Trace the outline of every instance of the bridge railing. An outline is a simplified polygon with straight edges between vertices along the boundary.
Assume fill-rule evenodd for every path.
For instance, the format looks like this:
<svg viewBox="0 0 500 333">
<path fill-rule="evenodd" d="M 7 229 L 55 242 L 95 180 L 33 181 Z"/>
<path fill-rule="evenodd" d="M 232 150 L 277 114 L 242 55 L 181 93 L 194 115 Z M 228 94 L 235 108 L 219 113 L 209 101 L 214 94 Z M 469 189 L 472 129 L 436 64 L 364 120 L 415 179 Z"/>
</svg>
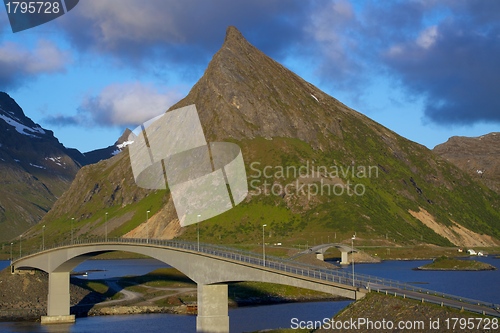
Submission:
<svg viewBox="0 0 500 333">
<path fill-rule="evenodd" d="M 44 251 L 49 251 L 53 249 L 68 246 L 91 244 L 113 243 L 136 244 L 142 244 L 154 246 L 162 246 L 193 251 L 241 262 L 264 267 L 302 276 L 374 291 L 390 293 L 410 298 L 420 299 L 423 297 L 406 294 L 404 291 L 412 292 L 424 295 L 436 296 L 447 300 L 459 302 L 464 304 L 463 308 L 473 311 L 469 305 L 480 306 L 496 309 L 500 309 L 500 305 L 476 300 L 440 292 L 418 287 L 395 280 L 383 278 L 362 274 L 353 274 L 345 270 L 326 268 L 270 255 L 266 255 L 265 260 L 262 254 L 219 245 L 176 240 L 168 240 L 133 238 L 93 238 L 88 239 L 76 239 L 72 242 L 65 242 L 45 247 Z M 13 260 L 15 261 L 41 251 L 33 251 Z M 455 306 L 450 303 L 444 303 L 449 306 Z"/>
<path fill-rule="evenodd" d="M 413 285 L 390 279 L 383 278 L 362 274 L 354 274 L 353 280 L 353 274 L 344 270 L 325 268 L 276 257 L 266 255 L 265 266 L 271 268 L 291 273 L 346 285 L 351 285 L 360 288 L 383 292 L 387 291 L 389 293 L 392 289 L 392 294 L 396 293 L 397 295 L 422 300 L 421 296 L 414 296 L 405 292 L 414 292 L 423 295 L 435 296 L 464 304 L 461 308 L 475 311 L 476 309 L 466 305 L 482 306 L 498 310 L 500 305 L 445 293 L 419 287 Z M 247 251 L 215 245 L 205 245 L 222 250 L 231 259 L 248 262 L 247 258 L 254 258 L 253 263 L 263 266 L 264 264 L 262 255 Z M 439 304 L 444 301 L 432 301 L 427 301 Z"/>
</svg>

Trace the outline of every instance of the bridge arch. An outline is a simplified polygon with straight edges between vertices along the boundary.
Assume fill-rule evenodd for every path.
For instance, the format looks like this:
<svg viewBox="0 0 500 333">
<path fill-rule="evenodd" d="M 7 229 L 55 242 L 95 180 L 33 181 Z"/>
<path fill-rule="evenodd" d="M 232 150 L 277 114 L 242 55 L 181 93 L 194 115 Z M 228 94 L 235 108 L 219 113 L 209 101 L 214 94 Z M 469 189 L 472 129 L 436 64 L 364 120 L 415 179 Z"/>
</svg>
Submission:
<svg viewBox="0 0 500 333">
<path fill-rule="evenodd" d="M 243 262 L 210 254 L 203 251 L 167 246 L 163 242 L 151 243 L 126 243 L 122 241 L 117 242 L 78 244 L 69 245 L 47 250 L 21 258 L 13 262 L 14 269 L 34 268 L 47 272 L 49 276 L 49 287 L 47 316 L 42 317 L 42 322 L 49 323 L 53 321 L 74 321 L 74 316 L 70 315 L 69 277 L 72 270 L 82 262 L 99 254 L 114 251 L 122 251 L 141 254 L 161 261 L 177 269 L 196 283 L 198 287 L 198 304 L 197 331 L 204 332 L 229 332 L 228 301 L 227 282 L 250 281 L 276 283 L 324 292 L 353 299 L 364 297 L 365 291 L 343 284 L 318 280 L 312 277 L 303 276 L 260 266 L 251 262 Z"/>
<path fill-rule="evenodd" d="M 294 257 L 305 254 L 312 253 L 316 253 L 318 260 L 324 260 L 324 255 L 328 249 L 333 247 L 338 249 L 341 253 L 341 258 L 340 265 L 346 265 L 350 263 L 348 259 L 348 254 L 359 251 L 355 248 L 344 244 L 338 243 L 329 243 L 325 244 L 317 245 L 306 250 L 301 252 Z"/>
</svg>

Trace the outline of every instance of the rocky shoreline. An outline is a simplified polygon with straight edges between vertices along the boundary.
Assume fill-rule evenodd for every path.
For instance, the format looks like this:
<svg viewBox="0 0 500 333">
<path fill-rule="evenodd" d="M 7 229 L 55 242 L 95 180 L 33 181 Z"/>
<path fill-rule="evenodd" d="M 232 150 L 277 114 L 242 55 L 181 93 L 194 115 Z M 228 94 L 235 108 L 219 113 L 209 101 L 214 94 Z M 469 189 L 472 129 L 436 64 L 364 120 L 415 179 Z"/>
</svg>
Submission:
<svg viewBox="0 0 500 333">
<path fill-rule="evenodd" d="M 413 270 L 432 271 L 489 271 L 496 270 L 496 267 L 489 265 L 489 267 L 481 268 L 431 268 L 423 266 L 418 267 Z"/>
<path fill-rule="evenodd" d="M 79 306 L 73 306 L 71 309 L 71 314 L 75 314 L 76 318 L 83 317 L 125 315 L 148 314 L 157 314 L 161 313 L 168 314 L 193 315 L 197 315 L 196 306 L 183 305 L 167 307 L 148 305 L 127 305 L 105 306 L 100 306 L 97 304 L 89 310 L 78 310 Z M 35 308 L 25 308 L 4 310 L 0 310 L 0 321 L 4 322 L 13 321 L 27 321 L 38 322 L 42 316 L 46 315 L 46 308 L 37 307 Z M 285 301 L 281 300 L 271 301 L 256 300 L 258 301 L 247 300 L 242 302 L 237 305 L 231 304 L 230 308 L 245 306 L 251 306 L 290 303 L 300 302 L 329 301 L 339 300 L 338 298 L 324 299 L 312 299 L 306 298 L 300 299 L 298 298 L 294 300 Z"/>
</svg>

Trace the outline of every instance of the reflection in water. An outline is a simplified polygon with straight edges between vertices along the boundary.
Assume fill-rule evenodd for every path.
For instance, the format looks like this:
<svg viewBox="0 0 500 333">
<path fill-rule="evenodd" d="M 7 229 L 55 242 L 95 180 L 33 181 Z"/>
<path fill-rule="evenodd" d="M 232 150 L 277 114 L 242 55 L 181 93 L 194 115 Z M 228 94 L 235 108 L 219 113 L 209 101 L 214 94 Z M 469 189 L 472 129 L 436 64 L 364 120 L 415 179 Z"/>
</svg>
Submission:
<svg viewBox="0 0 500 333">
<path fill-rule="evenodd" d="M 196 331 L 196 317 L 185 315 L 157 314 L 143 315 L 107 316 L 96 317 L 78 318 L 75 324 L 42 325 L 32 322 L 20 322 L 0 323 L 0 332 L 26 332 L 35 333 L 42 332 L 61 333 L 66 332 L 77 333 L 100 332 L 113 333 L 136 332 L 144 331 L 147 322 L 147 332 L 184 332 L 188 333 Z M 231 332 L 246 332 L 271 328 L 290 328 L 292 317 L 301 320 L 321 320 L 332 317 L 336 313 L 350 303 L 350 301 L 336 302 L 295 303 L 238 308 L 229 310 Z"/>
</svg>

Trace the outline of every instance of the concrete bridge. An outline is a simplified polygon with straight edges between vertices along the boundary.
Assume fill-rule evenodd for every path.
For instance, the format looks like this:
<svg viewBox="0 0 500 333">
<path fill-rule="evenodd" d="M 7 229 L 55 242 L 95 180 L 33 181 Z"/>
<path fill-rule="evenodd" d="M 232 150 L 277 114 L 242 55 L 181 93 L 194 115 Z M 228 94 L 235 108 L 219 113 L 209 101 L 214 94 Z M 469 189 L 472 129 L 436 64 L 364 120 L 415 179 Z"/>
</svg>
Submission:
<svg viewBox="0 0 500 333">
<path fill-rule="evenodd" d="M 326 244 L 323 244 L 308 248 L 308 249 L 297 254 L 291 258 L 295 258 L 301 255 L 312 253 L 316 254 L 317 259 L 324 260 L 324 253 L 330 248 L 334 247 L 338 249 L 341 253 L 341 259 L 340 264 L 345 265 L 349 264 L 348 255 L 349 253 L 358 252 L 358 250 L 353 247 L 344 244 L 338 243 L 330 243 Z"/>
<path fill-rule="evenodd" d="M 290 260 L 268 256 L 264 259 L 261 255 L 220 246 L 203 244 L 199 247 L 196 243 L 145 239 L 116 239 L 106 241 L 79 241 L 74 243 L 55 247 L 14 260 L 11 268 L 13 272 L 23 269 L 38 269 L 49 273 L 48 303 L 47 316 L 42 316 L 42 323 L 72 322 L 76 319 L 70 312 L 69 280 L 71 271 L 80 263 L 103 252 L 122 251 L 142 254 L 160 260 L 177 269 L 197 283 L 198 313 L 196 324 L 198 332 L 229 332 L 228 299 L 227 282 L 254 281 L 284 284 L 328 293 L 356 300 L 362 298 L 368 292 L 373 291 L 452 307 L 500 317 L 500 304 L 494 304 L 429 290 L 392 280 L 358 274 L 354 276 L 345 270 L 324 268 L 305 264 Z"/>
<path fill-rule="evenodd" d="M 49 273 L 48 301 L 47 316 L 42 316 L 42 323 L 72 322 L 76 319 L 70 312 L 70 296 L 69 292 L 70 272 L 83 261 L 100 254 L 113 251 L 122 251 L 141 254 L 157 259 L 179 270 L 197 284 L 198 303 L 197 332 L 229 332 L 228 299 L 227 282 L 244 281 L 256 281 L 282 284 L 324 292 L 356 300 L 362 298 L 368 291 L 362 286 L 357 286 L 347 277 L 338 274 L 333 270 L 315 267 L 290 261 L 282 261 L 267 257 L 265 261 L 260 255 L 212 245 L 203 245 L 199 247 L 193 243 L 157 240 L 133 239 L 117 239 L 104 242 L 89 241 L 60 246 L 22 257 L 12 262 L 12 271 L 27 269 L 37 269 Z"/>
</svg>

